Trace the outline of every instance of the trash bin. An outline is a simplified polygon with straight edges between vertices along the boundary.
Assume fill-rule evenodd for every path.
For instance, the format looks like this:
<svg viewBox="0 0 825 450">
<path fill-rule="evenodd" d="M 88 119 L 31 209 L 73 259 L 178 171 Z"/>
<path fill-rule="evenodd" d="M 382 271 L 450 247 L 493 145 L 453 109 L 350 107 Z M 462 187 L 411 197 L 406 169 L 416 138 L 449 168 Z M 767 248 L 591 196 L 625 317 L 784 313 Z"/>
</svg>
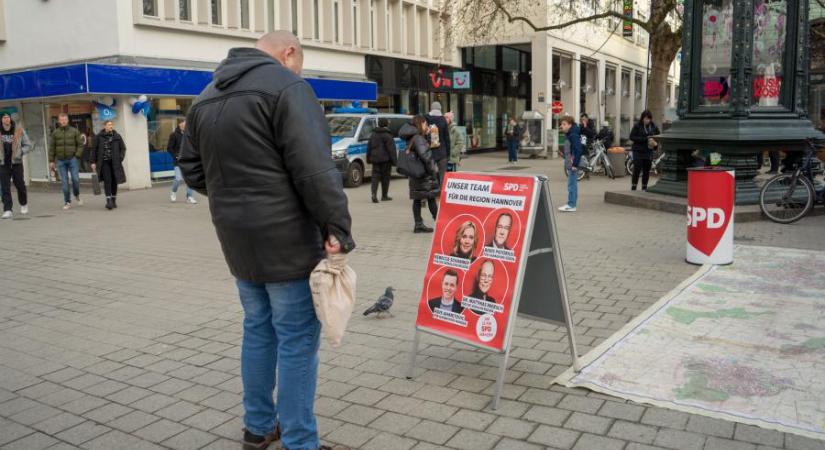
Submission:
<svg viewBox="0 0 825 450">
<path fill-rule="evenodd" d="M 735 177 L 733 169 L 717 167 L 688 168 L 687 225 L 687 252 L 686 261 L 693 264 L 707 264 L 724 265 L 733 263 L 734 208 L 735 198 Z"/>
<path fill-rule="evenodd" d="M 626 171 L 625 160 L 626 156 L 624 147 L 611 147 L 607 149 L 608 158 L 612 166 L 615 177 L 622 177 L 626 175 Z"/>
</svg>

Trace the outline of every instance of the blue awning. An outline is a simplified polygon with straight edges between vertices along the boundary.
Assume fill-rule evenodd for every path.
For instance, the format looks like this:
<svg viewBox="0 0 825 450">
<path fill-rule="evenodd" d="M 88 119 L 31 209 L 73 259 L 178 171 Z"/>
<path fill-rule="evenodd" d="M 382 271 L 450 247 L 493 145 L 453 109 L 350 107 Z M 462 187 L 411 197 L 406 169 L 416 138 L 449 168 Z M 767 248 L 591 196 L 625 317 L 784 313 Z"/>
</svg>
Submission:
<svg viewBox="0 0 825 450">
<path fill-rule="evenodd" d="M 154 96 L 197 96 L 211 80 L 212 72 L 199 70 L 94 64 L 75 64 L 66 66 L 46 68 L 12 73 L 0 74 L 0 101 L 28 99 L 81 94 L 143 95 Z M 306 79 L 320 100 L 343 100 L 375 101 L 377 97 L 377 85 L 370 81 L 356 81 L 314 78 Z"/>
</svg>

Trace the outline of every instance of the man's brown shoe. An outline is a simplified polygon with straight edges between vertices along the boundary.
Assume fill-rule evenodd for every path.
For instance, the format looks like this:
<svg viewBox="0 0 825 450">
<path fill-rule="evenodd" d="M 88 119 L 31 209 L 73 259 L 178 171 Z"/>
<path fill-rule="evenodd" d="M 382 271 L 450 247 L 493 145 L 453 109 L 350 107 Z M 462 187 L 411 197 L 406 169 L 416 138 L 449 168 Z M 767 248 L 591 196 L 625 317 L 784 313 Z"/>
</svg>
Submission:
<svg viewBox="0 0 825 450">
<path fill-rule="evenodd" d="M 280 426 L 276 426 L 274 430 L 264 436 L 255 435 L 244 428 L 243 430 L 244 434 L 243 443 L 243 450 L 262 450 L 268 448 L 269 445 L 279 440 L 281 433 Z"/>
</svg>

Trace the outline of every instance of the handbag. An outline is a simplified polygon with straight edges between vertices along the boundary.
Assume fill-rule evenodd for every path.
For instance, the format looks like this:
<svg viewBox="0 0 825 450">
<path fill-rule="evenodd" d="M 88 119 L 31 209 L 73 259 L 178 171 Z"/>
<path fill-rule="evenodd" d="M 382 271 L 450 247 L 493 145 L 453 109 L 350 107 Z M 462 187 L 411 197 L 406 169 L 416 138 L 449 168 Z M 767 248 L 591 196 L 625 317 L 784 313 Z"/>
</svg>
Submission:
<svg viewBox="0 0 825 450">
<path fill-rule="evenodd" d="M 335 254 L 328 256 L 319 263 L 310 275 L 310 284 L 314 308 L 318 319 L 322 325 L 322 332 L 331 346 L 336 347 L 340 345 L 355 303 L 357 277 L 353 269 L 347 265 L 347 256 L 343 254 Z"/>
<path fill-rule="evenodd" d="M 398 173 L 411 178 L 420 178 L 424 176 L 426 172 L 423 162 L 418 158 L 416 154 L 407 149 L 398 155 L 397 168 Z M 409 145 L 413 145 L 412 140 Z"/>
<path fill-rule="evenodd" d="M 93 173 L 92 176 L 92 182 L 93 194 L 96 196 L 101 194 L 100 182 L 99 177 L 97 173 Z"/>
</svg>

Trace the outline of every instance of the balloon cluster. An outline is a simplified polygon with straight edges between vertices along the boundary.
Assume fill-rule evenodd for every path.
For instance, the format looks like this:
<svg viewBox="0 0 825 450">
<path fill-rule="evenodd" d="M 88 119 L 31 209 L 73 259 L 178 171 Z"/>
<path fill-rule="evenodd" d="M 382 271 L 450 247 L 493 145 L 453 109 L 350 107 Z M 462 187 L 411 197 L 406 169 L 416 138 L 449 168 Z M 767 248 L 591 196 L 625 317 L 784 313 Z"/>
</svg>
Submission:
<svg viewBox="0 0 825 450">
<path fill-rule="evenodd" d="M 140 95 L 139 97 L 130 99 L 130 104 L 132 108 L 132 112 L 135 114 L 141 113 L 145 116 L 148 117 L 150 110 L 150 105 L 148 99 L 146 95 Z"/>
</svg>

